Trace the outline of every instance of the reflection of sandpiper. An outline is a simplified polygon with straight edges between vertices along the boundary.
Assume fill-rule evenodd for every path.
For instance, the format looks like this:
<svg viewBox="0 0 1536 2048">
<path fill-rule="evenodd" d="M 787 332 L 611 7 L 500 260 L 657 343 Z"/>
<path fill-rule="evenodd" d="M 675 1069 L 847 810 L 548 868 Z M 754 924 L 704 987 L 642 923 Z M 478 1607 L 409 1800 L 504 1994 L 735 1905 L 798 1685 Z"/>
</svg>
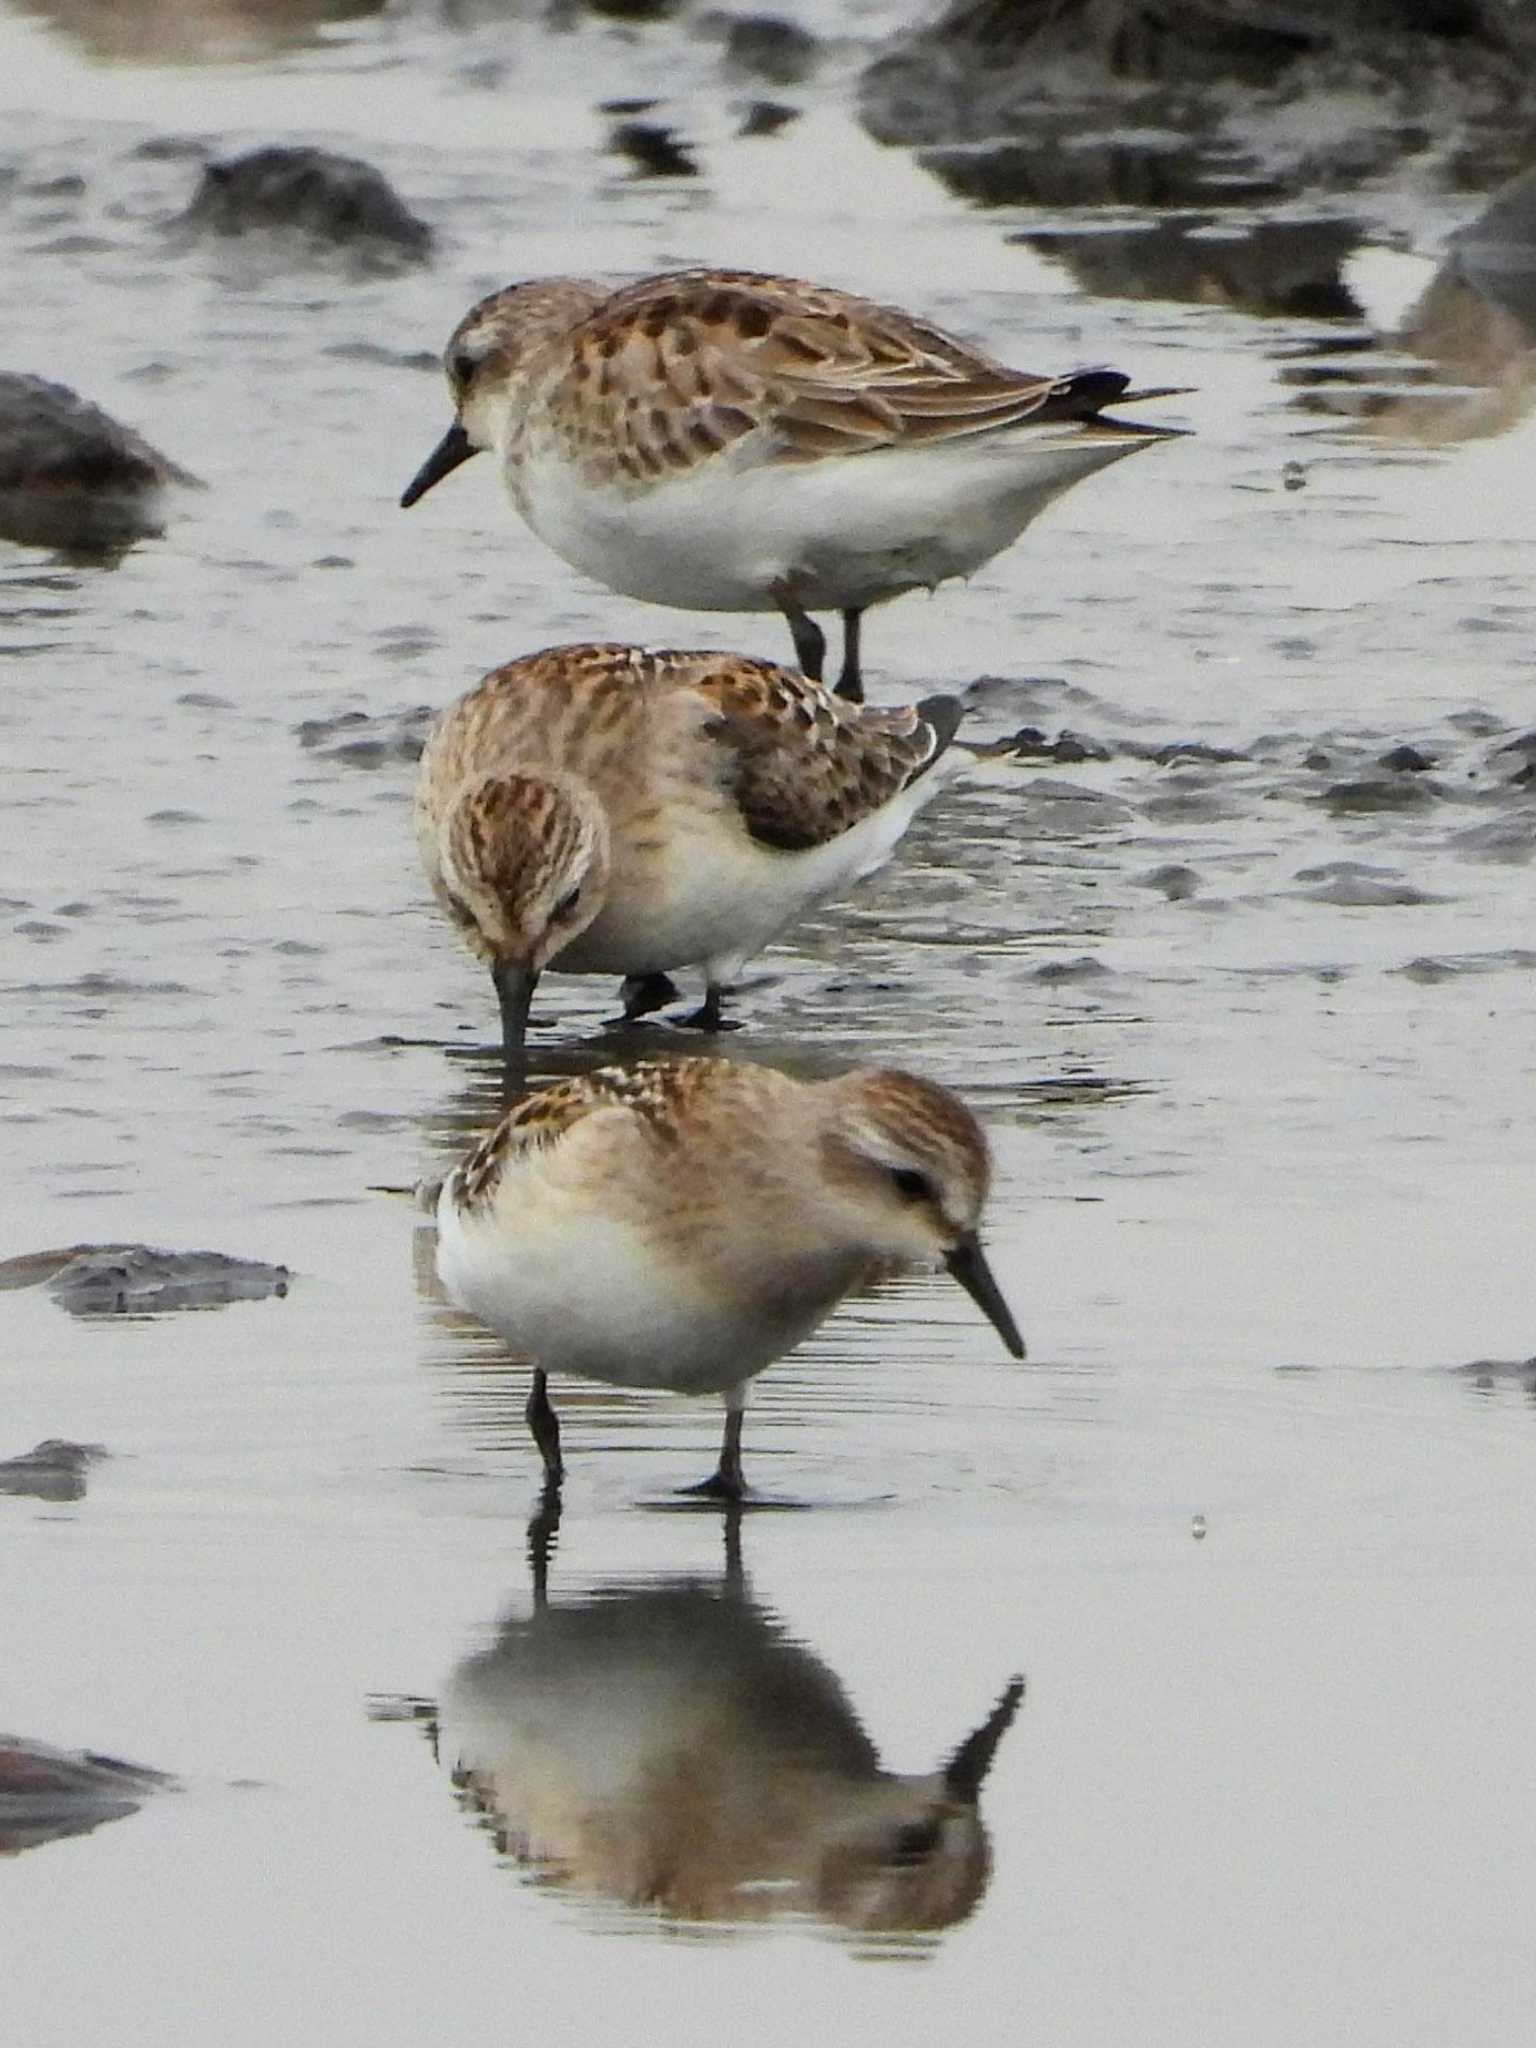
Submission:
<svg viewBox="0 0 1536 2048">
<path fill-rule="evenodd" d="M 718 1030 L 724 990 L 743 965 L 803 913 L 881 865 L 943 776 L 937 770 L 963 715 L 957 699 L 938 696 L 911 707 L 875 710 L 842 702 L 791 671 L 743 656 L 659 651 L 614 644 L 549 648 L 496 669 L 437 719 L 423 755 L 416 810 L 420 854 L 433 890 L 473 950 L 491 966 L 509 1061 L 521 1056 L 531 996 L 542 970 L 623 974 L 630 1020 L 677 997 L 665 970 L 702 964 L 707 998 L 688 1023 Z"/>
<path fill-rule="evenodd" d="M 782 612 L 806 674 L 820 678 L 826 642 L 810 613 L 837 608 L 846 629 L 839 693 L 860 699 L 859 622 L 867 606 L 971 572 L 1014 541 L 1050 501 L 1093 472 L 1167 436 L 1165 430 L 1104 417 L 1104 407 L 1167 394 L 1128 391 L 1129 378 L 1105 369 L 1049 377 L 1016 370 L 901 310 L 790 278 L 704 269 L 648 277 L 620 289 L 566 276 L 512 286 L 477 303 L 452 332 L 444 358 L 457 418 L 402 496 L 408 506 L 478 450 L 495 451 L 516 508 L 548 546 L 599 583 L 640 599 L 697 610 Z"/>
<path fill-rule="evenodd" d="M 747 1382 L 817 1327 L 847 1294 L 900 1265 L 943 1266 L 974 1298 L 1017 1358 L 1025 1347 L 985 1259 L 977 1232 L 991 1177 L 986 1139 L 972 1114 L 951 1091 L 902 1071 L 862 1069 L 817 1084 L 798 1081 L 767 1067 L 697 1059 L 599 1071 L 546 1086 L 519 1102 L 445 1180 L 436 1195 L 438 1271 L 447 1294 L 535 1362 L 527 1416 L 552 1486 L 562 1477 L 558 1421 L 548 1398 L 546 1372 L 567 1372 L 617 1385 L 723 1395 L 727 1417 L 718 1471 L 696 1491 L 733 1498 L 742 1495 L 741 1430 Z"/>
<path fill-rule="evenodd" d="M 534 1524 L 535 1612 L 505 1624 L 493 1647 L 458 1666 L 437 1709 L 437 1755 L 467 1798 L 493 1822 L 497 1847 L 548 1882 L 684 1920 L 755 1922 L 790 1913 L 855 1931 L 938 1930 L 972 1913 L 988 1883 L 991 1851 L 978 1808 L 980 1789 L 1024 1692 L 1021 1679 L 1012 1680 L 991 1712 L 938 1769 L 918 1776 L 887 1772 L 836 1676 L 752 1598 L 739 1561 L 739 1514 L 727 1517 L 727 1571 L 718 1585 L 691 1576 L 592 1589 L 578 1604 L 548 1605 L 542 1574 L 551 1523 Z"/>
</svg>

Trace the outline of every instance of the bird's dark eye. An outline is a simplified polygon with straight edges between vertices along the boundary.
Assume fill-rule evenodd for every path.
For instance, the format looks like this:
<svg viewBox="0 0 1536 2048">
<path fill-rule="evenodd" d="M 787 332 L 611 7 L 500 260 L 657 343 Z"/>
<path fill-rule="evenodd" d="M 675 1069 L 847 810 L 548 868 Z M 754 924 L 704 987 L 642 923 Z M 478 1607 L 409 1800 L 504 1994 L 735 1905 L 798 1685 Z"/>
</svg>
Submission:
<svg viewBox="0 0 1536 2048">
<path fill-rule="evenodd" d="M 901 1168 L 891 1170 L 891 1182 L 904 1201 L 913 1202 L 931 1199 L 934 1194 L 933 1185 L 927 1175 L 915 1169 Z"/>
<path fill-rule="evenodd" d="M 941 1828 L 938 1819 L 929 1820 L 906 1826 L 900 1830 L 891 1846 L 889 1862 L 899 1865 L 912 1865 L 923 1861 L 930 1856 L 940 1843 Z"/>
<path fill-rule="evenodd" d="M 462 388 L 470 382 L 478 365 L 475 357 L 468 350 L 460 348 L 454 351 L 449 359 L 448 366 L 449 376 L 455 385 Z"/>
<path fill-rule="evenodd" d="M 581 893 L 580 886 L 572 890 L 555 906 L 554 914 L 555 920 L 563 920 L 574 913 L 579 904 Z"/>
</svg>

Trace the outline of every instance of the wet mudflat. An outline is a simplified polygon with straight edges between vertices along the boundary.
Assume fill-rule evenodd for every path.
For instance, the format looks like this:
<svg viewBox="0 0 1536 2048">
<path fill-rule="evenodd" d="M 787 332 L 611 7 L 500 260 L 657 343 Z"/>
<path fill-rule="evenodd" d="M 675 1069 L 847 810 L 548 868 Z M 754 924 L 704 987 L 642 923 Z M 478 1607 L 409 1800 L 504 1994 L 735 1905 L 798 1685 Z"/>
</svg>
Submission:
<svg viewBox="0 0 1536 2048">
<path fill-rule="evenodd" d="M 13 116 L 0 240 L 19 275 L 8 366 L 69 382 L 207 482 L 155 541 L 103 569 L 17 547 L 0 554 L 6 1011 L 0 1257 L 85 1245 L 212 1249 L 288 1273 L 286 1289 L 203 1309 L 66 1311 L 44 1275 L 4 1292 L 0 1459 L 52 1439 L 103 1447 L 76 1496 L 0 1495 L 0 1725 L 174 1774 L 179 1792 L 0 1863 L 7 2008 L 20 2040 L 408 2042 L 443 2029 L 480 2039 L 770 2041 L 818 2020 L 844 2038 L 1523 2044 L 1536 1987 L 1524 1915 L 1536 1837 L 1528 1732 L 1536 1637 L 1526 1564 L 1536 1526 L 1530 1251 L 1533 1009 L 1532 427 L 1512 401 L 1492 428 L 1448 371 L 1427 441 L 1423 365 L 1349 349 L 1394 327 L 1467 205 L 1441 192 L 1356 229 L 1346 313 L 1191 286 L 1186 239 L 1165 298 L 1063 253 L 1094 218 L 968 203 L 851 121 L 835 59 L 788 126 L 739 137 L 752 88 L 649 31 L 444 30 L 407 12 L 217 66 L 99 65 L 87 33 L 0 14 Z M 642 609 L 582 584 L 517 526 L 479 463 L 404 516 L 393 500 L 445 421 L 432 354 L 475 292 L 549 268 L 636 270 L 696 259 L 786 269 L 905 300 L 1039 368 L 1101 360 L 1179 386 L 1196 436 L 1087 483 L 971 584 L 871 615 L 866 648 L 876 697 L 971 686 L 976 740 L 1035 732 L 924 814 L 895 867 L 771 956 L 729 1052 L 810 1071 L 860 1058 L 905 1062 L 964 1091 L 995 1138 L 994 1263 L 1032 1347 L 1019 1367 L 951 1285 L 908 1280 L 850 1307 L 755 1387 L 748 1476 L 806 1511 L 747 1515 L 733 1563 L 719 1516 L 659 1510 L 713 1458 L 715 1409 L 592 1387 L 565 1393 L 570 1473 L 538 1629 L 526 1530 L 537 1500 L 518 1369 L 431 1296 L 411 1205 L 369 1190 L 438 1172 L 496 1106 L 491 991 L 428 906 L 408 836 L 410 714 L 538 644 L 590 635 L 783 652 L 778 624 Z M 316 136 L 377 163 L 439 236 L 431 268 L 347 277 L 166 238 L 209 154 Z M 782 1770 L 824 1825 L 951 1759 L 1020 1672 L 1027 1684 L 960 1841 L 907 1840 L 897 1905 L 810 1850 L 752 1702 L 781 1701 Z M 692 1745 L 788 1816 L 764 1881 L 727 1903 L 747 1810 L 694 1862 L 621 1787 Z M 631 88 L 697 145 L 698 177 L 637 180 L 592 107 Z M 635 1048 L 602 1030 L 613 988 L 548 981 L 535 1056 L 549 1071 Z M 647 1655 L 671 1627 L 714 1646 L 712 1694 L 695 1709 Z M 585 1712 L 596 1786 L 544 1732 Z M 910 1879 L 942 1850 L 969 1873 L 935 1905 Z"/>
</svg>

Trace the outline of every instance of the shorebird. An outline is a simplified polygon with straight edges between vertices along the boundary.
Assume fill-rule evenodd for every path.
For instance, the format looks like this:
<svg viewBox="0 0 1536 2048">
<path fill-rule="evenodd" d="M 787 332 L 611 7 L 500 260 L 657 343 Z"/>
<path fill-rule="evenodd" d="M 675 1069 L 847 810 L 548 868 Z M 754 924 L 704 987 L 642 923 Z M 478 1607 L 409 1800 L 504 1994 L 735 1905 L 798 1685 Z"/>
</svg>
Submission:
<svg viewBox="0 0 1536 2048">
<path fill-rule="evenodd" d="M 848 1293 L 903 1265 L 945 1268 L 985 1312 L 1012 1356 L 1023 1358 L 1025 1345 L 986 1260 L 977 1231 L 991 1176 L 987 1142 L 971 1111 L 949 1090 L 903 1071 L 863 1068 L 824 1082 L 798 1082 L 771 1068 L 709 1058 L 605 1069 L 545 1086 L 517 1103 L 436 1190 L 437 1274 L 447 1295 L 534 1363 L 526 1416 L 552 1489 L 563 1477 L 559 1430 L 546 1375 L 567 1372 L 615 1385 L 723 1396 L 727 1416 L 717 1472 L 693 1491 L 733 1500 L 745 1493 L 740 1446 L 747 1382 L 814 1330 Z"/>
<path fill-rule="evenodd" d="M 651 276 L 619 288 L 569 276 L 512 285 L 477 302 L 453 330 L 444 358 L 456 419 L 401 496 L 407 507 L 477 451 L 494 450 L 516 509 L 555 553 L 605 586 L 644 600 L 697 610 L 782 612 L 804 673 L 821 679 L 826 639 L 810 614 L 836 608 L 845 623 L 839 694 L 862 700 L 859 623 L 867 606 L 971 572 L 1011 543 L 1049 502 L 1077 481 L 1171 432 L 1106 416 L 1105 407 L 1173 394 L 1130 390 L 1128 376 L 1104 368 L 1047 376 L 1014 369 L 911 314 L 832 288 L 756 273 L 701 268 Z"/>
<path fill-rule="evenodd" d="M 704 1005 L 685 1022 L 719 1030 L 724 992 L 738 969 L 804 912 L 882 864 L 942 778 L 935 771 L 963 716 L 959 700 L 938 695 L 911 707 L 879 710 L 847 704 L 793 671 L 742 656 L 586 644 L 548 649 L 496 669 L 439 717 L 422 759 L 415 817 L 422 863 L 437 897 L 472 949 L 491 966 L 508 1060 L 520 1059 L 534 986 L 543 970 L 623 974 L 628 1020 L 677 997 L 666 970 L 701 964 L 707 985 Z"/>
</svg>

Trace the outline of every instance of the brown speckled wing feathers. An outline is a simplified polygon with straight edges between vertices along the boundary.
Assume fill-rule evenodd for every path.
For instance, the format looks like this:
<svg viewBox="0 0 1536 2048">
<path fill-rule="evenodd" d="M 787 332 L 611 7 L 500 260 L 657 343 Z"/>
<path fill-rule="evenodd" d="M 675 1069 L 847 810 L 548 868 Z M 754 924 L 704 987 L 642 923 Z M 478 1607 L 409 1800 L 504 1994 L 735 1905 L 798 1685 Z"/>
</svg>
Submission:
<svg viewBox="0 0 1536 2048">
<path fill-rule="evenodd" d="M 1053 378 L 1015 370 L 906 313 L 839 291 L 751 273 L 700 270 L 649 278 L 612 294 L 566 337 L 592 438 L 598 434 L 630 475 L 650 479 L 685 470 L 760 428 L 774 437 L 773 460 L 800 461 L 995 431 L 1024 421 L 1090 417 L 1126 389 L 1127 379 L 1114 371 Z M 648 407 L 635 401 L 659 383 L 666 402 Z"/>
<path fill-rule="evenodd" d="M 608 1108 L 626 1109 L 642 1121 L 652 1139 L 663 1146 L 676 1143 L 679 1123 L 687 1121 L 697 1102 L 717 1086 L 720 1074 L 730 1072 L 723 1061 L 696 1058 L 678 1062 L 644 1061 L 629 1069 L 605 1068 L 545 1084 L 513 1106 L 471 1152 L 458 1171 L 454 1195 L 461 1207 L 474 1208 L 490 1199 L 505 1167 L 531 1153 L 556 1145 L 587 1117 Z"/>
<path fill-rule="evenodd" d="M 725 753 L 725 783 L 752 838 L 786 852 L 826 844 L 884 805 L 933 764 L 952 739 L 964 712 L 957 698 L 937 697 L 918 705 L 888 709 L 851 705 L 788 669 L 735 656 L 699 678 L 693 688 L 713 706 L 705 729 Z"/>
</svg>

